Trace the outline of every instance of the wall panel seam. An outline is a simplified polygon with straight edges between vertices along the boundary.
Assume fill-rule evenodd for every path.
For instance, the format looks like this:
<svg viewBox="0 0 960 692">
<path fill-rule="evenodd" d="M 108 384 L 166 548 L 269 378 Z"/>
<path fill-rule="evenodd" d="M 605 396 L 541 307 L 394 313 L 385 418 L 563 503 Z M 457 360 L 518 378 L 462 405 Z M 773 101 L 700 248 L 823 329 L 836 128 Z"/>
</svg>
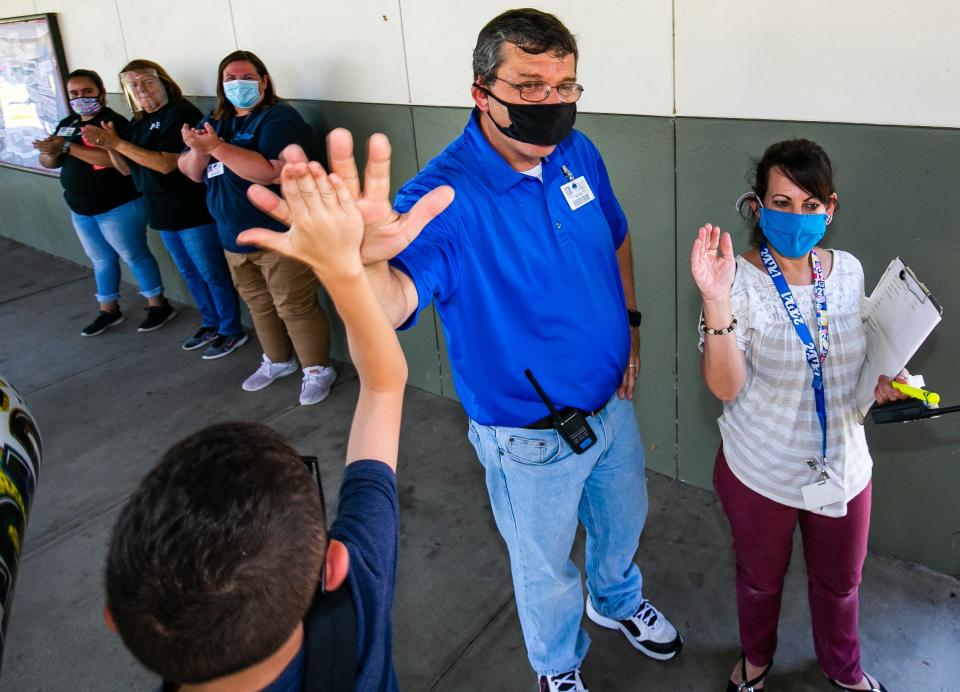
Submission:
<svg viewBox="0 0 960 692">
<path fill-rule="evenodd" d="M 675 118 L 677 114 L 677 85 L 676 72 L 677 74 L 676 63 L 677 57 L 676 4 L 677 0 L 672 0 L 671 6 L 672 14 L 672 34 L 671 38 L 672 54 L 671 58 L 672 78 L 671 88 L 672 104 L 672 113 Z M 677 140 L 674 135 L 674 142 Z"/>
<path fill-rule="evenodd" d="M 409 63 L 406 41 L 402 5 L 402 0 L 397 0 L 397 5 L 400 23 L 401 40 L 404 59 L 404 69 L 406 80 L 407 94 L 408 104 L 413 105 Z M 414 138 L 416 137 L 414 128 Z M 412 110 L 411 112 L 411 120 L 412 118 Z M 419 158 L 417 158 L 418 162 L 419 165 Z"/>
<path fill-rule="evenodd" d="M 680 271 L 675 271 L 674 301 L 675 339 L 673 371 L 674 399 L 674 418 L 673 425 L 674 433 L 673 446 L 674 468 L 674 480 L 680 480 L 679 441 L 680 394 L 679 387 L 679 361 L 680 323 L 679 306 L 680 298 Z M 677 117 L 672 117 L 671 121 L 673 160 L 673 183 L 674 231 L 674 267 L 679 267 L 679 195 Z"/>
<path fill-rule="evenodd" d="M 125 61 L 129 61 L 131 59 L 127 43 L 119 4 L 119 0 L 114 0 L 115 7 L 121 39 L 125 56 Z"/>
<path fill-rule="evenodd" d="M 228 10 L 230 14 L 231 27 L 234 39 L 235 49 L 239 50 L 239 43 L 237 31 L 235 15 L 234 10 L 232 6 L 232 0 L 227 0 Z"/>
</svg>

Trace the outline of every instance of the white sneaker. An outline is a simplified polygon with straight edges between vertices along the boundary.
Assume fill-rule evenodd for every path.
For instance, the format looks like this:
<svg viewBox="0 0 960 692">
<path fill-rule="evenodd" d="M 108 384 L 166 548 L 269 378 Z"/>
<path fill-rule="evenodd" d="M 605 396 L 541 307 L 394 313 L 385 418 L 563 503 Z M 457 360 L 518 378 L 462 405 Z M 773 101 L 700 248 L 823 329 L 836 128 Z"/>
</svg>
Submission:
<svg viewBox="0 0 960 692">
<path fill-rule="evenodd" d="M 332 385 L 336 379 L 337 374 L 334 368 L 330 366 L 313 366 L 303 369 L 303 378 L 299 403 L 304 406 L 311 405 L 321 402 L 329 395 Z"/>
<path fill-rule="evenodd" d="M 242 383 L 242 388 L 246 391 L 258 391 L 270 385 L 275 380 L 293 373 L 298 369 L 299 363 L 294 355 L 288 362 L 274 363 L 266 354 L 263 354 L 263 359 L 261 364 L 257 370 Z"/>
<path fill-rule="evenodd" d="M 672 624 L 648 601 L 642 601 L 636 613 L 626 620 L 614 620 L 599 614 L 593 606 L 589 595 L 586 601 L 586 614 L 591 621 L 605 628 L 620 630 L 625 636 L 633 647 L 650 657 L 659 660 L 668 660 L 677 655 L 683 646 L 682 638 Z"/>
<path fill-rule="evenodd" d="M 539 676 L 539 688 L 540 692 L 589 692 L 585 686 L 581 677 L 579 669 L 575 669 L 566 673 L 550 676 Z"/>
</svg>

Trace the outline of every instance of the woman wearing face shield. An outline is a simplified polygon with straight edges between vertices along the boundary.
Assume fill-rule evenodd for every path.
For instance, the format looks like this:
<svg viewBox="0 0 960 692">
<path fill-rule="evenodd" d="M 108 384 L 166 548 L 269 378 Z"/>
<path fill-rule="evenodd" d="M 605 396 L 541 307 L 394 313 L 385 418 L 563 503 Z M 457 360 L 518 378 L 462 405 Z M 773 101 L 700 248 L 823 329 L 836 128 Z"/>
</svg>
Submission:
<svg viewBox="0 0 960 692">
<path fill-rule="evenodd" d="M 208 207 L 216 222 L 236 289 L 249 308 L 263 352 L 261 365 L 242 385 L 245 391 L 256 391 L 302 368 L 301 405 L 315 404 L 327 397 L 336 375 L 329 358 L 329 324 L 317 298 L 318 281 L 310 269 L 278 254 L 236 244 L 238 233 L 255 226 L 283 232 L 287 228 L 254 206 L 247 198 L 247 190 L 253 182 L 268 186 L 279 195 L 280 153 L 288 145 L 297 144 L 308 151 L 312 131 L 295 109 L 276 95 L 272 81 L 261 59 L 247 51 L 236 51 L 223 58 L 217 70 L 217 105 L 195 128 L 183 127 L 183 141 L 188 148 L 179 158 L 179 169 L 192 180 L 206 183 Z"/>
<path fill-rule="evenodd" d="M 164 297 L 159 268 L 146 242 L 146 213 L 138 191 L 130 181 L 113 168 L 109 155 L 99 147 L 99 142 L 86 135 L 86 128 L 96 123 L 100 132 L 108 131 L 124 134 L 129 124 L 127 119 L 107 107 L 105 89 L 101 78 L 95 71 L 80 69 L 68 74 L 67 89 L 72 114 L 60 122 L 52 135 L 33 144 L 40 152 L 40 162 L 45 168 L 61 168 L 60 181 L 76 232 L 93 266 L 100 311 L 95 319 L 80 332 L 84 336 L 95 336 L 125 320 L 119 306 L 120 272 L 119 259 L 123 259 L 138 281 L 142 295 L 148 300 L 147 317 L 139 326 L 139 331 L 153 331 L 178 315 Z"/>
<path fill-rule="evenodd" d="M 184 125 L 198 122 L 203 114 L 183 96 L 180 88 L 160 65 L 148 60 L 138 59 L 130 62 L 121 70 L 120 81 L 134 118 L 125 137 L 112 128 L 88 127 L 88 138 L 106 150 L 114 167 L 124 175 L 129 175 L 144 197 L 150 226 L 159 232 L 162 240 L 196 302 L 202 319 L 199 330 L 182 344 L 183 350 L 204 349 L 203 359 L 213 359 L 225 356 L 248 341 L 240 323 L 239 302 L 226 263 L 215 224 L 207 209 L 203 185 L 190 180 L 179 171 L 177 161 L 184 147 L 182 133 Z"/>
<path fill-rule="evenodd" d="M 838 689 L 883 691 L 885 687 L 861 669 L 858 627 L 858 589 L 866 553 L 871 501 L 872 462 L 856 406 L 855 388 L 867 347 L 861 318 L 864 289 L 863 267 L 851 253 L 817 246 L 838 208 L 830 159 L 819 145 L 801 138 L 771 145 L 756 165 L 753 190 L 740 198 L 738 208 L 745 217 L 756 220 L 751 251 L 734 258 L 730 235 L 709 224 L 700 228 L 691 253 L 691 271 L 702 298 L 701 335 L 702 371 L 709 390 L 725 404 L 719 422 L 722 442 L 714 467 L 714 485 L 731 526 L 737 567 L 736 588 L 742 654 L 729 679 L 728 690 L 761 690 L 774 658 L 783 581 L 790 559 L 794 529 L 800 526 L 809 583 L 809 599 L 816 655 L 825 676 Z M 903 398 L 883 376 L 874 389 L 878 403 Z"/>
</svg>

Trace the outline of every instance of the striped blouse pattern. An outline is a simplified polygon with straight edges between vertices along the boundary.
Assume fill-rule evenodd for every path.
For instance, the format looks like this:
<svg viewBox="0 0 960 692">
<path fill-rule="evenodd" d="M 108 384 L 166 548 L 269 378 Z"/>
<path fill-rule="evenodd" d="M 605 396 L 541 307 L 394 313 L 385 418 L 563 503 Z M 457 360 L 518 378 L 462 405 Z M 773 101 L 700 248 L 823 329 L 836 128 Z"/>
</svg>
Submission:
<svg viewBox="0 0 960 692">
<path fill-rule="evenodd" d="M 732 290 L 732 307 L 738 321 L 736 336 L 740 348 L 746 355 L 747 379 L 736 400 L 725 402 L 719 424 L 727 463 L 739 480 L 759 494 L 789 507 L 804 508 L 800 487 L 816 481 L 820 473 L 810 469 L 805 460 L 820 455 L 822 435 L 815 408 L 811 372 L 800 341 L 768 273 L 738 255 L 736 275 Z M 851 254 L 833 250 L 833 268 L 825 283 L 830 331 L 830 349 L 823 367 L 827 418 L 827 457 L 831 468 L 844 483 L 845 500 L 814 511 L 822 515 L 836 517 L 846 515 L 846 503 L 862 491 L 871 478 L 872 462 L 856 408 L 855 389 L 867 346 L 861 317 L 865 298 L 862 264 Z M 791 290 L 812 335 L 817 333 L 813 286 L 790 286 Z M 701 351 L 704 336 L 700 335 Z"/>
</svg>

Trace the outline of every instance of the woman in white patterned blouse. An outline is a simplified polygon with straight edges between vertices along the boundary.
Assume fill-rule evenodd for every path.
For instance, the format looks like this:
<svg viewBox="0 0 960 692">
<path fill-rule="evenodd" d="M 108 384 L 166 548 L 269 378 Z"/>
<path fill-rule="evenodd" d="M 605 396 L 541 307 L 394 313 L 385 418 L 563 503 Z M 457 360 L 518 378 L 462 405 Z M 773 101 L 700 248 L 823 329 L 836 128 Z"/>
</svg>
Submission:
<svg viewBox="0 0 960 692">
<path fill-rule="evenodd" d="M 729 692 L 761 690 L 773 660 L 784 575 L 789 564 L 794 528 L 800 526 L 809 581 L 809 597 L 816 655 L 826 677 L 839 689 L 884 691 L 884 686 L 861 670 L 857 620 L 859 588 L 869 526 L 872 463 L 853 395 L 866 348 L 861 312 L 864 298 L 862 266 L 852 254 L 817 246 L 838 207 L 830 159 L 819 145 L 800 138 L 771 145 L 756 166 L 754 187 L 737 202 L 742 213 L 755 221 L 752 251 L 734 258 L 730 236 L 708 223 L 700 228 L 691 255 L 691 270 L 704 302 L 701 325 L 702 373 L 711 392 L 725 403 L 719 423 L 723 443 L 715 461 L 714 484 L 732 528 L 737 566 L 736 587 L 742 654 L 729 680 Z M 878 383 L 874 394 L 880 403 L 902 397 L 884 376 Z"/>
</svg>

